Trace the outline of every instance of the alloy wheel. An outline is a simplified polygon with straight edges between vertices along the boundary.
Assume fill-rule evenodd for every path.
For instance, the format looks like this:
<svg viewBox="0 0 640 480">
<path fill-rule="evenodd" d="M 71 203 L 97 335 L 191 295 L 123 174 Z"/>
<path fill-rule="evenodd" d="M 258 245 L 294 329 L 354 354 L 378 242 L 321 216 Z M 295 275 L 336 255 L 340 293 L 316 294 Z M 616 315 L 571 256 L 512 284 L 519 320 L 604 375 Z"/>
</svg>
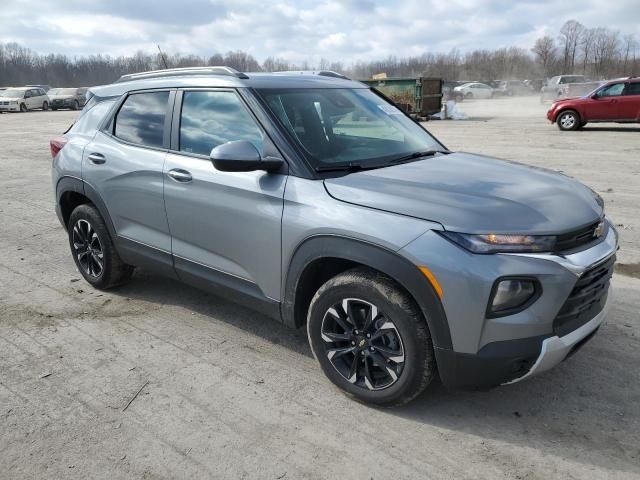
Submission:
<svg viewBox="0 0 640 480">
<path fill-rule="evenodd" d="M 576 122 L 576 120 L 575 116 L 571 113 L 566 113 L 568 114 L 563 114 L 560 119 L 560 125 L 565 129 L 569 129 L 575 126 Z"/>
<path fill-rule="evenodd" d="M 324 343 L 324 353 L 338 373 L 350 383 L 368 390 L 380 390 L 395 384 L 401 375 L 405 365 L 405 351 L 401 337 L 393 321 L 373 304 L 363 300 L 348 297 L 327 310 L 322 320 L 321 337 Z"/>
<path fill-rule="evenodd" d="M 79 219 L 73 227 L 72 236 L 72 242 L 74 250 L 78 263 L 85 273 L 90 276 L 96 278 L 100 277 L 104 270 L 104 254 L 101 242 L 95 230 L 87 220 L 83 219 Z"/>
</svg>

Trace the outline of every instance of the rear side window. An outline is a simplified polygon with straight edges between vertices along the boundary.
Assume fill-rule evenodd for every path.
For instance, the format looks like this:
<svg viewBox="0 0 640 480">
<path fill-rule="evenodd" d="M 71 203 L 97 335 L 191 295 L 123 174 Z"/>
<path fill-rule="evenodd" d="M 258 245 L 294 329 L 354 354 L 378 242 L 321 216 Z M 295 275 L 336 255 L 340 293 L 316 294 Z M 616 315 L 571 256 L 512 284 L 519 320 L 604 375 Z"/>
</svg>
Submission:
<svg viewBox="0 0 640 480">
<path fill-rule="evenodd" d="M 180 134 L 179 147 L 180 151 L 208 156 L 213 148 L 226 142 L 240 140 L 249 140 L 263 154 L 264 135 L 261 130 L 238 96 L 234 92 L 222 91 L 186 91 L 183 95 L 183 102 L 180 123 Z"/>
<path fill-rule="evenodd" d="M 633 82 L 628 84 L 627 85 L 624 95 L 640 95 L 640 82 Z"/>
<path fill-rule="evenodd" d="M 163 144 L 164 129 L 168 106 L 169 91 L 149 92 L 129 95 L 121 107 L 115 118 L 114 127 L 114 135 L 125 141 L 145 146 L 162 148 Z"/>
</svg>

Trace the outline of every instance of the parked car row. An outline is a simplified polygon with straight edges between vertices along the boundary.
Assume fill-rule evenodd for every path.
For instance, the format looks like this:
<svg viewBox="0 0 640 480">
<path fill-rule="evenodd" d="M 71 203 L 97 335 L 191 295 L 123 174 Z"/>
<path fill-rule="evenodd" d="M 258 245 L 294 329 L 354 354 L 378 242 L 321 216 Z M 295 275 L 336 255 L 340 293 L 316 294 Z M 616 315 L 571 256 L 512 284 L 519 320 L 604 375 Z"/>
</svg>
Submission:
<svg viewBox="0 0 640 480">
<path fill-rule="evenodd" d="M 45 111 L 50 109 L 55 110 L 66 108 L 67 109 L 77 110 L 83 107 L 85 103 L 87 88 L 83 87 L 79 88 L 52 88 L 46 85 L 30 85 L 22 87 L 3 87 L 0 91 L 0 112 L 26 112 L 30 110 L 39 109 Z"/>
</svg>

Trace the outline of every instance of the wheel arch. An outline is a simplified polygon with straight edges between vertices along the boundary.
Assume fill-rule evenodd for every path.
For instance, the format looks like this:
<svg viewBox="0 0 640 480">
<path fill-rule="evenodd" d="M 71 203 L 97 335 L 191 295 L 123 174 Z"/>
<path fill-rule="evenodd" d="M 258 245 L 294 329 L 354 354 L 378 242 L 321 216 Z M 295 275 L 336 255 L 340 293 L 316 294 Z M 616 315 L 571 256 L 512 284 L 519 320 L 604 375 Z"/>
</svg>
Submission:
<svg viewBox="0 0 640 480">
<path fill-rule="evenodd" d="M 82 180 L 76 177 L 68 176 L 64 176 L 58 181 L 56 189 L 56 204 L 60 220 L 64 227 L 67 228 L 69 219 L 73 209 L 82 204 L 91 204 L 97 209 L 104 220 L 112 239 L 116 239 L 116 232 L 107 208 L 104 202 L 100 196 L 92 187 Z"/>
<path fill-rule="evenodd" d="M 416 301 L 428 325 L 435 347 L 452 349 L 451 336 L 446 316 L 440 300 L 429 282 L 415 265 L 395 252 L 381 246 L 357 239 L 334 235 L 318 235 L 305 239 L 294 251 L 283 281 L 283 298 L 281 306 L 281 315 L 284 323 L 293 327 L 300 327 L 305 324 L 310 301 L 317 290 L 325 281 L 341 272 L 357 266 L 364 266 L 380 272 L 390 277 Z"/>
</svg>

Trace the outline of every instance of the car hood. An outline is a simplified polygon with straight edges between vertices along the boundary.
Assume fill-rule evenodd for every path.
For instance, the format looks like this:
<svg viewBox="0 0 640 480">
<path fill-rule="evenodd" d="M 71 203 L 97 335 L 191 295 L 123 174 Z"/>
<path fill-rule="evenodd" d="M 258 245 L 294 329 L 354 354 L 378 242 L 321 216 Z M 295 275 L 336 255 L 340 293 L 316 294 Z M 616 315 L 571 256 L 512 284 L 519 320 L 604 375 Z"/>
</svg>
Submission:
<svg viewBox="0 0 640 480">
<path fill-rule="evenodd" d="M 467 233 L 509 233 L 554 234 L 563 233 L 596 221 L 602 214 L 602 208 L 594 192 L 574 179 L 552 171 L 474 154 L 454 153 L 427 158 L 423 160 L 389 167 L 353 173 L 342 177 L 323 180 L 328 193 L 337 200 L 372 208 L 437 222 L 449 230 Z"/>
<path fill-rule="evenodd" d="M 0 101 L 19 101 L 23 99 L 24 98 L 16 97 L 10 97 L 0 96 Z"/>
</svg>

